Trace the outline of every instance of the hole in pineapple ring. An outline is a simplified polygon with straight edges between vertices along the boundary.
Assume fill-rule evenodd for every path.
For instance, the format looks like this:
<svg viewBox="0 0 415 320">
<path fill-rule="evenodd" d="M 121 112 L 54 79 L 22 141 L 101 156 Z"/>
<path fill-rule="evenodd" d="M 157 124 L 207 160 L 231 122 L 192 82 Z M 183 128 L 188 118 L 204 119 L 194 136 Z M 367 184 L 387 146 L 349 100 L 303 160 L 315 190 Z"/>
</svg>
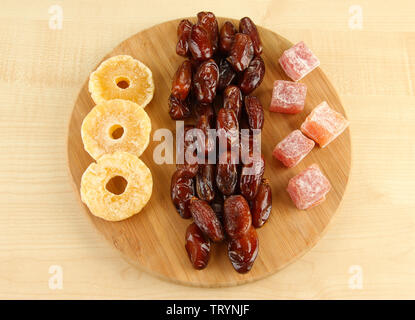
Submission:
<svg viewBox="0 0 415 320">
<path fill-rule="evenodd" d="M 123 136 L 124 132 L 124 128 L 120 125 L 116 124 L 111 127 L 109 131 L 110 137 L 115 140 L 119 139 Z"/>
<path fill-rule="evenodd" d="M 127 89 L 130 85 L 130 80 L 128 78 L 124 77 L 120 77 L 116 79 L 115 82 L 119 88 L 123 89 Z"/>
<path fill-rule="evenodd" d="M 121 195 L 125 190 L 128 184 L 127 180 L 121 176 L 114 176 L 107 182 L 106 187 L 107 191 L 108 191 L 116 195 Z"/>
</svg>

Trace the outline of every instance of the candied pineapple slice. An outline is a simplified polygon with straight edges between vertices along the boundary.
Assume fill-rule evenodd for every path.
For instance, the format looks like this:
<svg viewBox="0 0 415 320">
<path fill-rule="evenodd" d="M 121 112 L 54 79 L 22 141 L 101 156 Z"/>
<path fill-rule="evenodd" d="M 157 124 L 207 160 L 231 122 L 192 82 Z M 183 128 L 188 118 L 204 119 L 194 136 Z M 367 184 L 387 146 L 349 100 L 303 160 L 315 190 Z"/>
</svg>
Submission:
<svg viewBox="0 0 415 320">
<path fill-rule="evenodd" d="M 82 138 L 85 150 L 96 160 L 106 153 L 113 153 L 117 151 L 124 151 L 129 152 L 137 156 L 141 155 L 147 147 L 149 143 L 151 128 L 151 121 L 144 109 L 137 104 L 127 100 L 116 99 L 103 102 L 95 106 L 83 120 L 81 131 Z"/>
<path fill-rule="evenodd" d="M 150 199 L 152 192 L 153 181 L 151 173 L 148 167 L 136 156 L 126 152 L 115 152 L 117 153 L 103 155 L 96 163 L 91 163 L 82 176 L 81 185 L 81 196 L 82 200 L 88 207 L 93 215 L 109 221 L 118 221 L 126 219 L 140 212 Z M 126 185 L 124 191 L 120 185 L 116 186 L 121 192 L 114 192 L 110 191 L 108 186 L 115 177 L 123 177 L 126 181 Z"/>
<path fill-rule="evenodd" d="M 89 91 L 95 103 L 97 104 L 107 100 L 118 99 L 130 100 L 138 104 L 144 108 L 153 98 L 154 90 L 154 84 L 151 70 L 141 62 L 128 55 L 117 55 L 106 60 L 90 75 L 89 84 Z"/>
</svg>

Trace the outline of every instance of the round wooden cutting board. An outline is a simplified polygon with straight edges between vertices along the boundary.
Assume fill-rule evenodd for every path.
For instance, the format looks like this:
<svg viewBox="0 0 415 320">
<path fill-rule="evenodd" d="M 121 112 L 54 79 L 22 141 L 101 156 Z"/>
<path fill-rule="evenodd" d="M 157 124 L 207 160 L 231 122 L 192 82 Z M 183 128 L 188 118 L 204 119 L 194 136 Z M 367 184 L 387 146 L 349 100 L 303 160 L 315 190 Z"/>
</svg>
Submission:
<svg viewBox="0 0 415 320">
<path fill-rule="evenodd" d="M 265 177 L 269 178 L 272 188 L 273 206 L 269 221 L 262 228 L 257 229 L 260 245 L 259 254 L 251 271 L 246 274 L 239 274 L 233 269 L 227 256 L 225 244 L 215 244 L 207 268 L 201 271 L 193 270 L 184 247 L 185 230 L 191 221 L 182 219 L 176 212 L 170 197 L 170 181 L 176 164 L 157 165 L 153 159 L 153 151 L 160 142 L 152 140 L 155 129 L 166 128 L 175 133 L 175 122 L 169 117 L 167 102 L 174 73 L 183 59 L 175 53 L 178 20 L 163 23 L 138 33 L 120 44 L 104 58 L 126 53 L 142 61 L 152 70 L 155 86 L 155 96 L 146 109 L 152 121 L 152 132 L 149 146 L 141 158 L 151 170 L 154 184 L 151 200 L 141 212 L 129 219 L 119 222 L 108 222 L 93 216 L 81 201 L 81 205 L 95 226 L 114 247 L 118 249 L 129 262 L 143 270 L 165 279 L 184 284 L 207 287 L 236 285 L 263 278 L 280 270 L 303 255 L 320 239 L 341 201 L 347 184 L 351 162 L 351 145 L 349 129 L 324 149 L 317 147 L 296 167 L 288 169 L 271 157 L 275 145 L 293 130 L 298 129 L 305 118 L 316 105 L 325 100 L 333 109 L 346 114 L 336 92 L 322 70 L 318 68 L 302 80 L 308 87 L 305 110 L 296 116 L 268 112 L 270 102 L 273 82 L 277 79 L 289 80 L 279 65 L 278 60 L 284 50 L 292 46 L 290 42 L 272 31 L 259 27 L 264 49 L 262 54 L 266 67 L 266 75 L 261 85 L 253 94 L 259 97 L 264 107 L 265 121 L 262 137 L 262 150 L 266 163 Z M 295 208 L 285 189 L 289 179 L 313 163 L 317 163 L 331 182 L 332 188 L 323 204 L 307 211 L 302 211 Z M 79 94 L 71 116 L 68 135 L 68 155 L 69 167 L 75 190 L 80 199 L 79 193 L 81 177 L 84 171 L 93 160 L 84 150 L 80 132 L 82 121 L 94 105 L 88 90 L 87 80 Z M 225 19 L 218 19 L 221 26 Z M 237 27 L 239 21 L 233 21 Z"/>
</svg>

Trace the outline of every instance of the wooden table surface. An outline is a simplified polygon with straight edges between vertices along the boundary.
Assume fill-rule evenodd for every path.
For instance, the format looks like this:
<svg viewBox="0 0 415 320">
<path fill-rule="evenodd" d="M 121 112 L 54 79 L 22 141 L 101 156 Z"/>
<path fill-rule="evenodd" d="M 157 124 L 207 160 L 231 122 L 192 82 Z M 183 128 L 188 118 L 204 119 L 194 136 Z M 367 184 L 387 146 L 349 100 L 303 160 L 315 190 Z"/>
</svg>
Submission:
<svg viewBox="0 0 415 320">
<path fill-rule="evenodd" d="M 76 298 L 133 299 L 218 298 L 279 299 L 312 299 L 415 298 L 415 65 L 415 5 L 412 0 L 396 0 L 392 6 L 387 0 L 334 1 L 330 0 L 277 0 L 235 1 L 212 0 L 209 9 L 189 0 L 165 1 L 122 0 L 116 1 L 7 1 L 3 1 L 0 15 L 0 185 L 0 298 L 51 299 Z M 68 177 L 66 159 L 66 138 L 69 116 L 79 91 L 90 72 L 101 58 L 121 41 L 138 31 L 167 20 L 193 15 L 207 9 L 219 16 L 238 18 L 248 15 L 258 24 L 277 32 L 294 42 L 302 40 L 309 44 L 320 59 L 322 67 L 338 91 L 351 123 L 352 151 L 352 173 L 342 204 L 323 239 L 305 256 L 282 271 L 264 280 L 233 288 L 203 289 L 172 284 L 139 271 L 121 259 L 119 254 L 106 243 L 80 209 Z M 59 10 L 62 10 L 62 29 L 59 23 Z M 63 282 L 54 282 L 60 274 Z"/>
</svg>

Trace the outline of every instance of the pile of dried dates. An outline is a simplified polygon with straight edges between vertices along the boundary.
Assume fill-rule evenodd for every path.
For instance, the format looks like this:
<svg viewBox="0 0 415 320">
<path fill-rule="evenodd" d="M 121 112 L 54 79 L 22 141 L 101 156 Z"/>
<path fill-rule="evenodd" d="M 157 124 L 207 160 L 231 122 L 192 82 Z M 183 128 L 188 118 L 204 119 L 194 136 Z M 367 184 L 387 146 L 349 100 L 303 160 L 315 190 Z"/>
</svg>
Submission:
<svg viewBox="0 0 415 320">
<path fill-rule="evenodd" d="M 270 215 L 272 203 L 270 185 L 264 177 L 265 163 L 262 155 L 245 162 L 241 161 L 241 128 L 252 133 L 248 140 L 248 154 L 252 154 L 251 146 L 253 131 L 262 129 L 264 122 L 264 113 L 260 100 L 251 94 L 262 82 L 265 72 L 265 64 L 261 57 L 262 46 L 258 31 L 254 23 L 247 16 L 239 21 L 239 30 L 228 20 L 219 28 L 215 15 L 210 12 L 199 12 L 197 16 L 197 23 L 194 24 L 188 20 L 182 20 L 179 24 L 177 32 L 178 38 L 176 54 L 187 58 L 179 67 L 174 75 L 171 92 L 168 102 L 170 117 L 175 120 L 189 119 L 183 127 L 183 144 L 175 146 L 177 151 L 183 153 L 183 162 L 178 165 L 171 181 L 171 194 L 172 200 L 180 216 L 185 219 L 192 218 L 194 222 L 188 226 L 185 237 L 187 253 L 194 268 L 203 270 L 208 264 L 212 242 L 226 241 L 229 258 L 235 270 L 241 273 L 250 271 L 258 253 L 259 242 L 255 228 L 262 227 Z M 193 156 L 195 151 L 187 149 L 202 141 L 203 149 L 203 162 L 199 153 L 196 161 L 188 161 L 186 155 L 190 152 Z M 216 148 L 219 132 L 225 136 L 225 150 Z M 187 132 L 203 132 L 202 138 L 197 133 L 189 140 Z M 212 129 L 218 133 L 215 137 L 209 134 Z M 237 153 L 233 151 L 236 142 L 238 144 Z M 216 160 L 213 165 L 207 158 Z"/>
</svg>

